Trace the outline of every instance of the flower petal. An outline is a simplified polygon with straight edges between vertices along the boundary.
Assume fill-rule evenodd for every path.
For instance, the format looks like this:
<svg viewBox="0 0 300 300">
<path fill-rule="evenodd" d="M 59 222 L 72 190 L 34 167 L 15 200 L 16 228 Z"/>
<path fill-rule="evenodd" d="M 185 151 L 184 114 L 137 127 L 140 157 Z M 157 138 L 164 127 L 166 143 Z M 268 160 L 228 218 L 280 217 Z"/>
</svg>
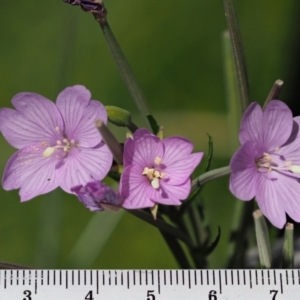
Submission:
<svg viewBox="0 0 300 300">
<path fill-rule="evenodd" d="M 2 183 L 4 190 L 10 190 L 20 188 L 21 201 L 27 201 L 38 195 L 47 193 L 58 187 L 55 174 L 55 167 L 57 160 L 53 157 L 45 158 L 43 155 L 45 148 L 39 144 L 28 146 L 16 152 L 9 160 L 7 164 L 3 176 Z"/>
<path fill-rule="evenodd" d="M 93 180 L 102 180 L 107 174 L 111 166 L 112 162 L 112 155 L 110 151 L 107 146 L 103 142 L 96 147 L 90 148 L 73 149 L 65 159 L 63 164 L 57 169 L 57 180 L 61 188 L 67 192 L 71 194 L 71 188 L 78 185 L 84 185 Z"/>
<path fill-rule="evenodd" d="M 248 107 L 244 114 L 242 119 L 241 124 L 239 135 L 239 139 L 241 143 L 242 144 L 243 144 L 247 141 L 251 141 L 258 145 L 259 147 L 262 146 L 263 140 L 262 131 L 263 113 L 261 108 L 259 104 L 257 103 L 251 103 Z"/>
<path fill-rule="evenodd" d="M 266 216 L 273 225 L 279 228 L 283 228 L 286 221 L 285 206 L 285 202 L 287 201 L 286 188 L 282 188 L 286 182 L 284 179 L 281 185 L 282 178 L 274 179 L 270 179 L 270 173 L 264 173 L 257 177 L 257 189 L 256 200 L 262 213 Z"/>
<path fill-rule="evenodd" d="M 241 200 L 245 201 L 250 200 L 255 196 L 256 192 L 256 186 L 257 176 L 259 176 L 255 163 L 256 150 L 255 146 L 252 142 L 248 141 L 243 144 L 236 152 L 232 158 L 230 163 L 230 167 L 232 171 L 230 178 L 230 190 L 234 196 Z"/>
<path fill-rule="evenodd" d="M 103 104 L 98 101 L 92 100 L 86 108 L 85 106 L 82 118 L 78 120 L 77 127 L 73 129 L 73 138 L 79 143 L 81 147 L 93 147 L 100 143 L 102 139 L 101 135 L 99 131 L 95 125 L 95 121 L 101 119 L 106 125 L 107 121 L 107 115 L 106 110 Z"/>
<path fill-rule="evenodd" d="M 277 152 L 280 158 L 281 158 L 287 161 L 291 161 L 294 165 L 300 165 L 300 150 L 299 152 L 300 146 L 300 117 L 295 117 L 294 120 L 293 125 L 293 129 L 291 135 L 287 141 Z"/>
<path fill-rule="evenodd" d="M 167 167 L 161 171 L 167 174 L 166 182 L 167 180 L 169 185 L 178 185 L 184 183 L 190 176 L 196 167 L 197 167 L 201 160 L 203 156 L 203 152 L 198 152 L 200 153 L 195 153 L 182 156 L 182 158 L 176 161 L 173 159 L 172 165 L 170 162 L 170 166 L 163 158 L 163 164 L 167 164 Z"/>
<path fill-rule="evenodd" d="M 128 165 L 123 171 L 121 176 L 120 187 L 120 195 L 124 200 L 123 207 L 129 209 L 136 209 L 141 208 L 152 207 L 155 203 L 151 201 L 147 192 L 149 186 L 149 182 L 147 178 L 141 175 L 141 167 L 133 165 Z"/>
<path fill-rule="evenodd" d="M 65 126 L 65 133 L 69 140 L 74 139 L 74 134 L 80 121 L 84 116 L 86 109 L 90 102 L 91 96 L 90 92 L 84 86 L 78 85 L 73 86 L 65 88 L 58 96 L 56 101 L 56 105 L 63 117 Z"/>
<path fill-rule="evenodd" d="M 33 93 L 18 93 L 12 100 L 12 104 L 15 106 L 16 110 L 6 108 L 0 109 L 0 130 L 8 142 L 14 147 L 19 149 L 39 142 L 45 142 L 52 146 L 56 141 L 61 138 L 57 131 L 55 131 L 56 126 L 63 130 L 63 121 L 59 111 L 53 102 L 40 95 Z"/>
<path fill-rule="evenodd" d="M 133 138 L 127 138 L 125 142 L 124 148 L 124 152 L 125 154 L 123 158 L 124 167 L 125 167 L 132 163 L 133 157 L 134 157 L 135 147 L 135 141 L 145 136 L 155 136 L 146 129 L 142 128 L 140 129 L 138 129 L 134 134 Z M 126 150 L 125 152 L 125 148 L 126 146 Z"/>
<path fill-rule="evenodd" d="M 263 137 L 264 151 L 272 150 L 283 145 L 287 141 L 291 134 L 293 127 L 293 121 L 292 112 L 286 104 L 281 101 L 277 100 L 272 100 L 265 109 L 263 113 L 263 128 L 262 126 L 263 133 Z"/>
<path fill-rule="evenodd" d="M 190 192 L 191 188 L 191 180 L 188 178 L 185 182 L 180 185 L 174 185 L 172 186 L 167 183 L 161 181 L 161 198 L 155 202 L 157 202 L 166 205 L 181 205 L 181 201 L 179 200 L 185 200 L 188 196 Z"/>
<path fill-rule="evenodd" d="M 154 165 L 155 158 L 158 157 L 162 158 L 164 149 L 163 150 L 163 145 L 161 141 L 158 137 L 146 134 L 138 137 L 139 138 L 134 138 L 133 142 L 128 139 L 125 144 L 124 149 L 124 157 L 125 165 L 136 164 L 143 167 L 150 167 Z"/>
<path fill-rule="evenodd" d="M 163 140 L 162 141 L 162 142 L 164 146 L 164 155 L 163 160 L 166 165 L 170 165 L 179 160 L 183 157 L 187 156 L 191 153 L 193 149 L 193 145 L 191 142 L 184 138 L 180 137 L 170 137 Z"/>
</svg>

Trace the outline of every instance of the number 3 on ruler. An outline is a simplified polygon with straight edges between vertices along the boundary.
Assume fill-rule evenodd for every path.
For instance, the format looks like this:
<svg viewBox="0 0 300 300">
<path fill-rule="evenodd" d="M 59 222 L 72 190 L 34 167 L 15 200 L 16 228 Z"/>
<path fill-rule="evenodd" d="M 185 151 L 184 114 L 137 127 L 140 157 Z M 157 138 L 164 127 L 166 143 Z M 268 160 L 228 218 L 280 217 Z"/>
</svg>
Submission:
<svg viewBox="0 0 300 300">
<path fill-rule="evenodd" d="M 26 289 L 23 293 L 23 294 L 27 297 L 22 299 L 24 300 L 32 300 L 31 295 L 31 291 L 27 290 Z"/>
</svg>

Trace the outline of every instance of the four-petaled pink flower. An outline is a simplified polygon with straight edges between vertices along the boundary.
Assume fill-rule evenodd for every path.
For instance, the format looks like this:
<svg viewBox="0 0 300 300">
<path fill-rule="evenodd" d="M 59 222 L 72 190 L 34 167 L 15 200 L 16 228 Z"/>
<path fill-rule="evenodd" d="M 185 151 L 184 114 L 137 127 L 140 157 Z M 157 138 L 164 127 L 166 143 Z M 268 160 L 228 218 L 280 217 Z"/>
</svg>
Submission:
<svg viewBox="0 0 300 300">
<path fill-rule="evenodd" d="M 157 203 L 168 205 L 180 205 L 182 200 L 186 199 L 190 192 L 191 186 L 190 175 L 199 163 L 203 155 L 203 152 L 195 153 L 191 153 L 193 149 L 193 144 L 189 141 L 180 137 L 171 137 L 161 140 L 157 137 L 145 129 L 139 129 L 134 134 L 133 139 L 129 138 L 126 142 L 124 148 L 124 169 L 121 176 L 120 187 L 120 192 L 121 196 L 124 200 L 123 207 L 130 209 L 152 207 Z"/>
<path fill-rule="evenodd" d="M 95 125 L 95 120 L 100 119 L 106 123 L 107 115 L 104 106 L 99 102 L 91 99 L 91 93 L 83 86 L 78 85 L 64 89 L 57 97 L 56 104 L 40 95 L 33 93 L 19 93 L 12 100 L 15 109 L 5 108 L 0 109 L 0 129 L 3 135 L 12 146 L 19 149 L 9 160 L 5 169 L 2 181 L 4 189 L 9 190 L 20 188 L 21 201 L 29 200 L 35 196 L 49 192 L 59 186 L 67 192 L 71 193 L 71 187 L 81 184 L 85 184 L 92 180 L 100 180 L 104 178 L 110 169 L 112 161 L 112 155 L 106 145 L 102 142 L 102 138 Z"/>
<path fill-rule="evenodd" d="M 256 103 L 252 103 L 246 111 L 242 119 L 239 137 L 241 143 L 240 147 L 231 159 L 230 165 L 232 172 L 230 179 L 230 190 L 237 198 L 247 201 L 255 197 L 261 211 L 270 221 L 273 225 L 279 228 L 283 227 L 286 221 L 286 212 L 293 220 L 300 222 L 300 138 L 299 134 L 300 116 L 293 119 L 291 110 L 282 102 L 278 100 L 272 100 L 263 111 L 261 107 Z"/>
</svg>

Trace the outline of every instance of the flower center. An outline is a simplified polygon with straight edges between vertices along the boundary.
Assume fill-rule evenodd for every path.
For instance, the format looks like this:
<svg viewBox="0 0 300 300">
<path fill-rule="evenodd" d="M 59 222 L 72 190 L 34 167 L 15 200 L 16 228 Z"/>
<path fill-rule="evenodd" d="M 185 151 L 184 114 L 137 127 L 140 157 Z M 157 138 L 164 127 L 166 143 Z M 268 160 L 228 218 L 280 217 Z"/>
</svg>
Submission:
<svg viewBox="0 0 300 300">
<path fill-rule="evenodd" d="M 258 170 L 262 172 L 269 172 L 273 170 L 276 171 L 289 171 L 293 173 L 297 173 L 300 174 L 300 167 L 299 165 L 295 165 L 290 161 L 286 161 L 281 158 L 280 160 L 280 156 L 275 152 L 278 152 L 280 148 L 276 148 L 274 153 L 270 154 L 265 152 L 261 157 L 255 160 L 256 165 Z"/>
<path fill-rule="evenodd" d="M 166 174 L 162 172 L 161 172 L 155 168 L 151 168 L 145 167 L 142 173 L 142 175 L 145 175 L 149 180 L 151 184 L 151 185 L 154 189 L 158 189 L 160 186 L 160 179 L 162 179 L 164 178 Z M 161 158 L 157 157 L 156 157 L 154 161 L 157 166 L 161 164 L 162 160 Z"/>
<path fill-rule="evenodd" d="M 43 155 L 46 158 L 51 157 L 56 151 L 56 158 L 63 158 L 68 155 L 70 151 L 74 148 L 79 146 L 80 145 L 74 141 L 76 140 L 72 139 L 70 141 L 66 138 L 61 139 L 63 140 L 57 140 L 55 146 L 49 146 L 44 150 Z M 47 146 L 47 143 L 46 142 L 42 142 L 41 145 L 45 147 Z M 60 131 L 61 130 L 57 127 L 54 129 L 59 133 Z"/>
</svg>

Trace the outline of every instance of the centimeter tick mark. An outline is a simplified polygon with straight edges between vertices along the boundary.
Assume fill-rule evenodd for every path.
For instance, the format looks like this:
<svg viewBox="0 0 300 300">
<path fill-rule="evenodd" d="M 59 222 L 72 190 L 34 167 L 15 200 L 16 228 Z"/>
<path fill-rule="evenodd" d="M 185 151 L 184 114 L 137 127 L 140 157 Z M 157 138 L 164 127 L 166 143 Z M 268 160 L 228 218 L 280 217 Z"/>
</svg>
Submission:
<svg viewBox="0 0 300 300">
<path fill-rule="evenodd" d="M 189 285 L 189 289 L 191 289 L 191 283 L 190 270 L 188 270 L 188 279 Z"/>
<path fill-rule="evenodd" d="M 273 271 L 274 277 L 274 285 L 276 285 L 276 274 L 275 270 Z M 299 283 L 300 285 L 300 281 L 299 279 Z"/>
<path fill-rule="evenodd" d="M 143 271 L 139 270 L 139 284 L 142 285 L 142 272 Z"/>
<path fill-rule="evenodd" d="M 102 284 L 104 287 L 105 283 L 105 275 L 103 270 L 102 272 Z"/>
<path fill-rule="evenodd" d="M 219 269 L 219 293 L 222 294 L 222 289 L 221 276 L 221 272 Z"/>
<path fill-rule="evenodd" d="M 206 273 L 207 285 L 209 285 L 209 273 L 207 269 Z"/>
<path fill-rule="evenodd" d="M 50 273 L 48 269 L 47 274 L 47 284 L 49 287 L 50 281 Z"/>
<path fill-rule="evenodd" d="M 200 282 L 202 286 L 203 284 L 203 277 L 202 270 L 200 270 Z"/>
<path fill-rule="evenodd" d="M 109 285 L 111 285 L 111 271 L 109 269 Z"/>
<path fill-rule="evenodd" d="M 77 274 L 78 272 L 78 285 L 80 285 L 80 271 L 78 270 Z"/>
<path fill-rule="evenodd" d="M 118 277 L 117 271 L 115 271 L 115 285 L 117 285 L 117 275 Z"/>
<path fill-rule="evenodd" d="M 37 294 L 37 269 L 35 272 L 35 294 Z"/>
<path fill-rule="evenodd" d="M 194 284 L 197 285 L 197 272 L 198 271 L 194 270 Z"/>
<path fill-rule="evenodd" d="M 17 285 L 19 285 L 19 270 L 17 270 Z"/>
<path fill-rule="evenodd" d="M 178 285 L 178 271 L 176 269 L 176 285 Z"/>
<path fill-rule="evenodd" d="M 237 269 L 237 284 L 240 285 L 239 271 Z"/>
<path fill-rule="evenodd" d="M 295 282 L 294 270 L 292 270 L 292 283 L 294 286 Z"/>
<path fill-rule="evenodd" d="M 42 269 L 41 274 L 41 285 L 43 285 L 43 282 L 44 274 Z"/>
<path fill-rule="evenodd" d="M 148 272 L 146 269 L 145 276 L 145 284 L 148 285 Z"/>
<path fill-rule="evenodd" d="M 96 289 L 97 289 L 96 293 L 99 294 L 99 272 L 97 269 L 96 274 Z M 123 273 L 122 274 L 123 276 Z"/>
<path fill-rule="evenodd" d="M 84 270 L 84 285 L 86 285 L 86 276 L 87 278 L 86 270 Z"/>
<path fill-rule="evenodd" d="M 62 285 L 62 271 L 60 269 L 60 285 Z"/>
<path fill-rule="evenodd" d="M 158 286 L 158 292 L 160 295 L 160 270 L 157 270 L 157 274 Z"/>
<path fill-rule="evenodd" d="M 268 285 L 270 285 L 270 274 L 269 269 L 267 273 L 268 275 Z"/>
<path fill-rule="evenodd" d="M 228 285 L 227 276 L 227 270 L 225 270 L 225 285 Z"/>
<path fill-rule="evenodd" d="M 288 275 L 288 271 L 286 271 L 286 284 L 289 285 Z"/>
<path fill-rule="evenodd" d="M 166 271 L 164 269 L 164 285 L 166 285 Z"/>
<path fill-rule="evenodd" d="M 250 283 L 250 287 L 252 290 L 252 273 L 250 269 L 249 271 L 249 275 L 250 281 L 249 279 Z"/>
<path fill-rule="evenodd" d="M 68 272 L 66 269 L 65 273 L 66 271 L 66 277 L 65 281 L 66 285 L 66 289 L 68 289 Z"/>
<path fill-rule="evenodd" d="M 130 286 L 129 281 L 129 271 L 127 271 L 127 288 L 129 289 Z"/>
<path fill-rule="evenodd" d="M 72 277 L 71 281 L 72 279 L 72 285 L 74 285 L 74 270 L 72 270 L 72 274 L 71 279 Z"/>
<path fill-rule="evenodd" d="M 152 270 L 151 272 L 152 284 L 153 286 L 154 284 L 154 271 Z"/>
<path fill-rule="evenodd" d="M 264 274 L 263 270 L 261 270 L 262 284 L 263 286 L 264 284 Z"/>
<path fill-rule="evenodd" d="M 280 273 L 280 283 L 281 291 L 281 295 L 283 292 L 283 288 L 282 277 L 282 273 Z"/>
<path fill-rule="evenodd" d="M 29 285 L 31 285 L 31 271 L 29 271 Z"/>
<path fill-rule="evenodd" d="M 182 270 L 182 284 L 185 285 L 185 281 L 184 270 Z"/>
<path fill-rule="evenodd" d="M 243 282 L 245 286 L 246 284 L 246 279 L 245 274 L 245 270 L 243 270 Z"/>
<path fill-rule="evenodd" d="M 7 278 L 6 280 L 7 271 L 5 269 L 4 278 L 4 287 L 6 290 L 6 282 Z"/>
<path fill-rule="evenodd" d="M 213 285 L 215 285 L 215 271 L 213 270 L 212 274 L 213 272 Z"/>
<path fill-rule="evenodd" d="M 170 269 L 170 285 L 172 285 L 172 271 Z"/>
</svg>

